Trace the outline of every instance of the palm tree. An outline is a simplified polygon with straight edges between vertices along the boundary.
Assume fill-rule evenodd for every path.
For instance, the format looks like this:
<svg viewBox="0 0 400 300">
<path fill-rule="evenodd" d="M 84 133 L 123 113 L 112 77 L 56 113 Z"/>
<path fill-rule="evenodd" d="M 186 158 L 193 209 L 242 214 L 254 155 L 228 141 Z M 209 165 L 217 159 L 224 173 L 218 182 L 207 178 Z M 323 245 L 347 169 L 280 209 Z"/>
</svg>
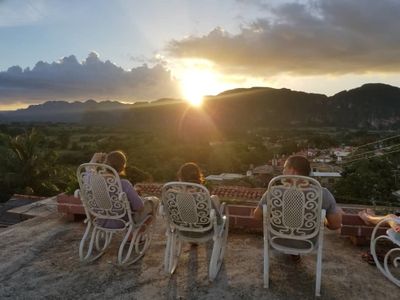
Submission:
<svg viewBox="0 0 400 300">
<path fill-rule="evenodd" d="M 1 186 L 12 193 L 21 193 L 46 195 L 58 192 L 58 187 L 53 183 L 57 181 L 58 168 L 55 167 L 56 155 L 54 151 L 47 150 L 44 146 L 46 141 L 45 137 L 34 128 L 29 131 L 14 137 L 4 134 L 0 135 L 4 146 L 0 160 L 0 182 Z"/>
</svg>

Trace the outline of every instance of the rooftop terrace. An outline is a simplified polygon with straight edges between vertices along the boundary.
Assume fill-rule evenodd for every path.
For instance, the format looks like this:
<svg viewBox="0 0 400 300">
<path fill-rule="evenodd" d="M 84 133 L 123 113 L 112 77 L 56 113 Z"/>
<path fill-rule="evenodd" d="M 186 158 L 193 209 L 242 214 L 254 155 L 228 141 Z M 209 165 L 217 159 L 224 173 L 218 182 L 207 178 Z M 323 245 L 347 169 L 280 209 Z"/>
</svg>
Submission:
<svg viewBox="0 0 400 300">
<path fill-rule="evenodd" d="M 203 245 L 196 247 L 184 245 L 176 273 L 171 277 L 164 274 L 162 264 L 166 241 L 164 221 L 159 217 L 155 226 L 155 235 L 149 250 L 141 261 L 128 267 L 120 267 L 116 265 L 116 257 L 119 239 L 115 239 L 110 248 L 102 258 L 90 264 L 80 263 L 78 256 L 78 246 L 84 230 L 83 224 L 79 222 L 70 222 L 54 211 L 46 217 L 37 217 L 9 227 L 0 233 L 0 299 L 17 299 L 58 298 L 69 299 L 82 298 L 86 299 L 103 298 L 136 299 L 252 299 L 260 298 L 271 299 L 314 299 L 315 255 L 304 256 L 299 264 L 294 264 L 284 255 L 273 252 L 271 267 L 271 282 L 269 291 L 264 289 L 262 280 L 263 244 L 261 235 L 232 231 L 229 235 L 225 261 L 215 282 L 209 284 L 207 273 L 211 248 Z M 362 261 L 360 253 L 367 248 L 355 247 L 348 238 L 339 235 L 339 233 L 326 230 L 324 243 L 322 285 L 322 299 L 398 299 L 399 288 L 387 280 L 376 268 Z"/>
</svg>

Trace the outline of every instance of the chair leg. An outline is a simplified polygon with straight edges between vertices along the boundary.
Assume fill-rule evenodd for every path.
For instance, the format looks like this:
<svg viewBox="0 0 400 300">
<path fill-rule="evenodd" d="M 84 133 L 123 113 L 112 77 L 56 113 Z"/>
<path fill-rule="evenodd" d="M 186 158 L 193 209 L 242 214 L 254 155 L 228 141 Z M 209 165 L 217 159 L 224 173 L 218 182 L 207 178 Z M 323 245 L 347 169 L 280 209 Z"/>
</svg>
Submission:
<svg viewBox="0 0 400 300">
<path fill-rule="evenodd" d="M 264 239 L 264 272 L 263 276 L 264 284 L 264 288 L 269 288 L 269 251 L 270 253 L 269 249 L 268 238 L 265 232 Z"/>
<path fill-rule="evenodd" d="M 166 233 L 167 239 L 165 252 L 164 257 L 164 269 L 165 273 L 169 273 L 169 269 L 170 269 L 169 265 L 170 259 L 170 255 L 172 244 L 171 242 L 172 238 L 172 234 L 173 234 L 169 228 L 168 228 Z"/>
<path fill-rule="evenodd" d="M 135 252 L 139 254 L 144 254 L 149 247 L 151 242 L 153 233 L 152 230 L 151 225 L 143 224 L 136 238 L 135 243 Z"/>
<path fill-rule="evenodd" d="M 151 225 L 144 223 L 139 227 L 133 229 L 133 226 L 129 226 L 124 238 L 120 246 L 118 256 L 118 263 L 121 265 L 130 265 L 134 263 L 144 256 L 145 252 L 149 247 L 152 237 Z M 131 236 L 130 242 L 128 242 L 128 238 Z"/>
<path fill-rule="evenodd" d="M 222 248 L 221 242 L 220 239 L 216 239 L 213 244 L 213 248 L 209 266 L 209 280 L 212 282 L 216 277 L 218 272 L 221 265 L 221 264 L 218 260 L 218 258 L 220 255 Z"/>
<path fill-rule="evenodd" d="M 79 250 L 79 256 L 81 261 L 86 262 L 90 262 L 95 260 L 104 254 L 105 246 L 103 250 L 102 248 L 99 254 L 92 256 L 93 250 L 93 246 L 95 246 L 95 241 L 100 234 L 99 231 L 101 231 L 94 226 L 93 225 L 93 229 L 90 221 L 89 221 L 86 228 L 84 235 L 80 243 Z M 86 245 L 87 249 L 85 250 Z M 90 240 L 89 238 L 90 235 Z"/>
<path fill-rule="evenodd" d="M 121 265 L 130 265 L 134 263 L 140 259 L 144 254 L 144 252 L 142 253 L 137 253 L 136 250 L 137 246 L 136 246 L 138 239 L 138 229 L 134 229 L 132 233 L 128 233 L 127 232 L 126 237 L 132 236 L 131 240 L 129 241 L 127 240 L 122 242 L 119 251 L 118 259 L 118 263 Z M 125 254 L 123 253 L 126 252 Z"/>
<path fill-rule="evenodd" d="M 317 259 L 316 270 L 316 280 L 315 295 L 319 297 L 320 296 L 321 282 L 322 261 L 322 243 L 318 245 Z"/>
<path fill-rule="evenodd" d="M 171 233 L 171 244 L 169 254 L 169 259 L 168 272 L 171 276 L 173 274 L 177 266 L 179 257 L 181 252 L 181 242 L 178 238 L 176 233 L 174 232 L 175 233 Z"/>
<path fill-rule="evenodd" d="M 96 249 L 101 252 L 105 251 L 111 242 L 112 237 L 113 233 L 111 232 L 107 232 L 102 230 L 98 230 L 96 234 L 95 241 Z M 102 240 L 104 241 L 101 241 Z"/>
<path fill-rule="evenodd" d="M 226 247 L 229 228 L 229 218 L 225 218 L 224 221 L 222 232 L 217 235 L 218 236 L 214 238 L 213 249 L 210 261 L 209 270 L 209 280 L 212 282 L 216 277 L 221 267 L 223 260 L 225 252 Z"/>
</svg>

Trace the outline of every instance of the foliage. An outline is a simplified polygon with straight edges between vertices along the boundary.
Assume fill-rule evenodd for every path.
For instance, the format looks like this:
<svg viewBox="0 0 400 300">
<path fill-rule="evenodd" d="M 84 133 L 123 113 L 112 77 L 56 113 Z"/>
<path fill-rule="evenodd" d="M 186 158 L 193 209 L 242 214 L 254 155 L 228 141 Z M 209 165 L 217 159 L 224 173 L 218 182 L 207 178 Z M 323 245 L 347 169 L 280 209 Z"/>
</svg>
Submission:
<svg viewBox="0 0 400 300">
<path fill-rule="evenodd" d="M 353 142 L 360 145 L 393 135 L 393 132 L 371 132 L 359 130 L 338 130 L 334 128 L 310 128 L 282 129 L 258 127 L 245 132 L 240 130 L 222 133 L 218 137 L 210 136 L 206 139 L 191 134 L 188 126 L 185 133 L 163 130 L 147 130 L 118 127 L 85 126 L 66 124 L 36 124 L 33 130 L 31 124 L 8 124 L 0 127 L 0 201 L 13 193 L 29 193 L 43 196 L 66 192 L 71 195 L 78 187 L 75 173 L 78 166 L 89 161 L 94 152 L 107 152 L 119 149 L 125 152 L 128 158 L 126 176 L 133 183 L 148 181 L 162 182 L 175 180 L 177 171 L 182 164 L 189 161 L 198 163 L 206 175 L 231 172 L 244 174 L 252 166 L 267 165 L 274 155 L 279 156 L 310 147 L 323 148 L 342 144 L 349 145 Z M 345 166 L 342 178 L 335 187 L 334 196 L 341 201 L 371 204 L 371 202 L 392 201 L 392 192 L 400 188 L 396 182 L 396 178 L 400 173 L 397 169 L 400 164 L 400 158 L 392 154 L 388 162 L 389 156 L 383 156 L 387 159 L 360 160 Z M 247 178 L 229 183 L 247 186 L 260 186 L 260 180 Z"/>
<path fill-rule="evenodd" d="M 342 173 L 342 177 L 335 186 L 335 190 L 338 198 L 352 202 L 359 201 L 360 203 L 373 204 L 380 202 L 393 202 L 393 197 L 392 192 L 398 189 L 393 173 L 394 166 L 391 162 L 383 158 L 368 159 L 370 160 L 363 159 L 352 163 L 345 167 L 344 171 Z"/>
<path fill-rule="evenodd" d="M 134 166 L 129 165 L 129 166 L 126 167 L 126 171 L 125 169 L 127 179 L 133 184 L 140 182 L 152 181 L 152 176 L 148 173 Z"/>
<path fill-rule="evenodd" d="M 2 190 L 9 194 L 16 193 L 33 194 L 46 196 L 57 194 L 66 186 L 65 182 L 65 178 L 69 176 L 67 171 L 63 168 L 55 164 L 57 155 L 53 150 L 46 150 L 46 138 L 34 128 L 28 132 L 13 137 L 3 133 L 1 137 L 3 146 L 1 158 L 0 159 L 0 185 Z"/>
</svg>

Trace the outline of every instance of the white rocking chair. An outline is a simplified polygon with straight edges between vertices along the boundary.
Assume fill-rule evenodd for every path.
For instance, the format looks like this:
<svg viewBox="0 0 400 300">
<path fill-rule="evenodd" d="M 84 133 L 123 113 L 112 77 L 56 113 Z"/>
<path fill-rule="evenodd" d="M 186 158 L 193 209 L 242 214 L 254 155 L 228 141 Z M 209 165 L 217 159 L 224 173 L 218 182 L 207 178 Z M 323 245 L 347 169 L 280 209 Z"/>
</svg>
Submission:
<svg viewBox="0 0 400 300">
<path fill-rule="evenodd" d="M 400 264 L 400 233 L 395 232 L 393 228 L 388 229 L 385 234 L 379 235 L 377 234 L 380 227 L 384 223 L 388 221 L 392 221 L 400 225 L 400 217 L 388 217 L 381 220 L 375 227 L 371 235 L 370 250 L 376 265 L 383 275 L 400 288 L 400 278 L 399 273 L 393 272 L 390 267 L 390 262 L 392 262 L 394 268 L 399 268 Z M 377 258 L 376 248 L 379 241 L 390 241 L 395 246 L 385 254 L 384 258 L 383 263 L 379 261 L 378 256 Z"/>
<path fill-rule="evenodd" d="M 115 170 L 106 164 L 86 163 L 79 166 L 77 172 L 77 176 L 80 188 L 75 191 L 75 196 L 80 198 L 83 204 L 86 214 L 86 218 L 85 222 L 87 226 L 79 247 L 79 256 L 81 261 L 86 262 L 94 261 L 102 255 L 110 244 L 113 235 L 117 233 L 124 233 L 123 239 L 119 248 L 118 255 L 118 264 L 123 265 L 129 265 L 140 259 L 148 248 L 150 244 L 152 235 L 150 218 L 155 217 L 155 214 L 147 217 L 138 224 L 134 222 L 130 205 L 126 195 L 122 190 L 121 182 L 119 176 Z M 114 228 L 107 228 L 107 222 L 112 222 Z M 131 237 L 130 242 L 127 240 Z"/>
<path fill-rule="evenodd" d="M 317 251 L 316 276 L 316 286 L 315 295 L 320 297 L 322 259 L 323 237 L 325 211 L 322 207 L 322 188 L 318 181 L 308 177 L 302 176 L 283 176 L 274 177 L 270 182 L 267 191 L 262 198 L 266 197 L 266 202 L 263 206 L 264 255 L 264 287 L 269 288 L 269 263 L 270 247 L 281 252 L 294 255 L 306 254 Z"/>
<path fill-rule="evenodd" d="M 172 275 L 176 269 L 181 250 L 181 241 L 197 243 L 203 243 L 213 239 L 213 248 L 209 266 L 209 280 L 213 281 L 216 277 L 220 269 L 224 256 L 228 233 L 229 219 L 226 209 L 225 202 L 220 205 L 219 212 L 212 207 L 209 191 L 203 186 L 199 184 L 183 182 L 171 182 L 164 185 L 162 191 L 162 204 L 160 207 L 161 214 L 166 218 L 168 224 L 166 233 L 167 237 L 167 242 L 164 261 L 165 272 Z"/>
</svg>

